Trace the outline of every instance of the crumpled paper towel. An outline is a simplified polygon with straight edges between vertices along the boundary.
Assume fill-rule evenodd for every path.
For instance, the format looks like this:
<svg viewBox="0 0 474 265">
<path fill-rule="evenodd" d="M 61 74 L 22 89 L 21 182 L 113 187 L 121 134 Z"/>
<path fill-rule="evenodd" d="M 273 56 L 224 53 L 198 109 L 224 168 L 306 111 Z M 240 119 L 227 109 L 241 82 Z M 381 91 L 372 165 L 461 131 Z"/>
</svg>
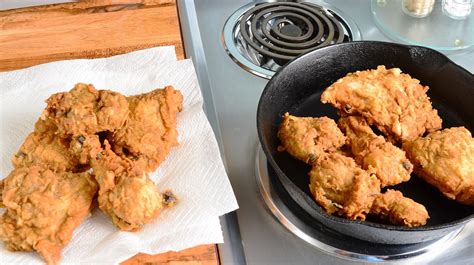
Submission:
<svg viewBox="0 0 474 265">
<path fill-rule="evenodd" d="M 27 134 L 33 130 L 34 124 L 45 106 L 44 101 L 53 93 L 70 90 L 77 82 L 91 83 L 98 89 L 110 89 L 129 95 L 147 92 L 153 89 L 171 85 L 180 90 L 184 97 L 183 111 L 178 114 L 179 147 L 172 150 L 169 156 L 151 176 L 160 191 L 171 188 L 180 199 L 179 203 L 173 208 L 164 210 L 155 221 L 145 226 L 138 232 L 121 232 L 114 227 L 108 217 L 98 209 L 94 210 L 90 218 L 77 228 L 71 241 L 62 251 L 62 263 L 118 263 L 140 252 L 152 254 L 180 250 L 202 244 L 223 243 L 222 233 L 218 217 L 239 208 L 222 162 L 216 140 L 210 125 L 203 111 L 203 100 L 193 65 L 191 60 L 176 61 L 174 47 L 159 47 L 102 59 L 60 61 L 0 74 L 0 108 L 1 112 L 0 143 L 0 178 L 6 177 L 12 169 L 10 158 L 17 151 Z M 41 263 L 39 256 L 33 253 L 7 251 L 3 243 L 0 243 L 0 263 Z"/>
</svg>

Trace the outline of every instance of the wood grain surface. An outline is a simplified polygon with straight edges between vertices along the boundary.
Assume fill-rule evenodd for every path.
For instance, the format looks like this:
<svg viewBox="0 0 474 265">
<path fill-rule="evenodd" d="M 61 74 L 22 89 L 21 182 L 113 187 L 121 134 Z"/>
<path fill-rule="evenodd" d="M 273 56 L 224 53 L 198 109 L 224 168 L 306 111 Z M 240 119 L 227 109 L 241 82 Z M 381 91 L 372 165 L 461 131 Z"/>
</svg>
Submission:
<svg viewBox="0 0 474 265">
<path fill-rule="evenodd" d="M 80 2 L 31 7 L 4 11 L 0 11 L 0 71 L 14 70 L 52 61 L 82 58 L 95 58 L 106 57 L 152 47 L 168 45 L 175 45 L 178 59 L 184 59 L 184 53 L 181 38 L 176 6 L 174 0 L 98 0 Z M 219 264 L 217 245 L 203 245 L 177 252 L 171 252 L 155 255 L 151 255 L 140 253 L 121 264 L 125 265 L 152 264 L 189 265 L 214 265 Z"/>
<path fill-rule="evenodd" d="M 215 245 L 202 245 L 182 251 L 178 252 L 169 252 L 158 255 L 150 255 L 141 253 L 126 261 L 120 264 L 123 265 L 155 264 L 183 265 L 215 265 L 219 264 L 216 247 Z"/>
<path fill-rule="evenodd" d="M 98 58 L 121 54 L 136 50 L 165 45 L 175 45 L 178 59 L 184 58 L 176 6 L 174 0 L 127 0 L 101 0 L 99 1 L 85 1 L 77 3 L 68 3 L 0 11 L 0 71 L 12 70 L 52 61 L 81 58 Z"/>
</svg>

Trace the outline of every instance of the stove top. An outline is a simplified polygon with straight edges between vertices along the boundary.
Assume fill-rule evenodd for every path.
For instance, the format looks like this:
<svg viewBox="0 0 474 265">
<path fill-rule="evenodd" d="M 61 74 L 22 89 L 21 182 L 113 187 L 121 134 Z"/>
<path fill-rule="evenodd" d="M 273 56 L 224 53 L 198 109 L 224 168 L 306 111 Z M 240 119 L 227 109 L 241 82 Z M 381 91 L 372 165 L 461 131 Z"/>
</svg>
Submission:
<svg viewBox="0 0 474 265">
<path fill-rule="evenodd" d="M 242 7 L 232 14 L 225 24 L 222 33 L 224 47 L 233 60 L 247 70 L 252 73 L 265 78 L 270 78 L 278 68 L 299 55 L 315 49 L 338 43 L 362 39 L 359 30 L 351 18 L 328 4 L 320 5 L 310 3 L 274 2 L 267 3 L 263 2 L 258 4 L 250 3 Z"/>
<path fill-rule="evenodd" d="M 315 246 L 300 237 L 287 229 L 268 209 L 267 205 L 260 192 L 255 175 L 255 155 L 258 144 L 256 125 L 256 111 L 261 92 L 272 75 L 287 58 L 276 57 L 257 52 L 259 49 L 289 57 L 298 55 L 274 50 L 269 48 L 278 47 L 287 50 L 273 39 L 294 45 L 299 41 L 287 39 L 315 34 L 318 23 L 313 21 L 304 12 L 294 13 L 300 16 L 281 15 L 287 8 L 295 6 L 285 0 L 282 10 L 278 9 L 258 17 L 265 2 L 244 0 L 177 0 L 185 50 L 188 57 L 192 58 L 197 72 L 205 103 L 205 111 L 215 133 L 226 168 L 240 207 L 237 212 L 227 215 L 221 219 L 225 243 L 219 246 L 220 258 L 224 264 L 364 264 L 378 261 L 377 259 L 354 261 L 345 260 Z M 367 40 L 390 41 L 374 24 L 370 0 L 361 1 L 334 0 L 330 1 L 300 1 L 304 11 L 324 22 L 317 14 L 337 19 L 343 28 L 344 40 Z M 474 222 L 470 222 L 452 241 L 445 242 L 442 249 L 412 258 L 395 262 L 411 264 L 416 260 L 417 264 L 423 263 L 436 264 L 467 264 L 474 259 Z M 451 59 L 471 72 L 474 72 L 474 49 L 459 51 L 448 54 Z M 258 46 L 258 50 L 246 41 L 239 30 L 242 22 L 250 41 Z M 281 3 L 277 1 L 269 1 L 268 5 L 272 8 L 280 7 Z M 328 38 L 320 38 L 315 45 L 323 44 Z M 312 24 L 313 32 L 309 35 L 310 27 L 306 20 Z M 256 35 L 268 44 L 260 43 Z M 231 33 L 226 41 L 226 31 Z M 229 46 L 236 48 L 231 53 Z M 336 41 L 340 38 L 332 37 L 332 41 Z M 315 48 L 311 46 L 299 50 Z M 322 237 L 311 234 L 314 238 Z M 253 21 L 256 29 L 252 29 Z M 355 240 L 348 244 L 356 244 Z M 273 14 L 274 18 L 267 18 Z"/>
</svg>

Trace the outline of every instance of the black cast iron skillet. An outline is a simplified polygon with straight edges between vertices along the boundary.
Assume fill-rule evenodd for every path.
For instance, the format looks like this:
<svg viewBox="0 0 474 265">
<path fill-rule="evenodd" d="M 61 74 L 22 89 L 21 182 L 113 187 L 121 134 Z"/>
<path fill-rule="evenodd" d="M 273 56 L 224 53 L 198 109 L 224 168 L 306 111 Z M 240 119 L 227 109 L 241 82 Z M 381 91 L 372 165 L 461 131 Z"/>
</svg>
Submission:
<svg viewBox="0 0 474 265">
<path fill-rule="evenodd" d="M 393 187 L 426 207 L 431 217 L 426 226 L 412 228 L 383 224 L 377 220 L 355 221 L 329 215 L 313 200 L 308 187 L 309 181 L 307 174 L 310 170 L 309 166 L 293 158 L 285 152 L 278 152 L 277 129 L 285 112 L 298 116 L 326 116 L 337 119 L 336 111 L 328 104 L 321 104 L 320 99 L 321 92 L 338 79 L 351 72 L 375 68 L 379 65 L 384 65 L 388 68 L 397 67 L 430 87 L 428 94 L 443 120 L 443 128 L 455 126 L 466 126 L 472 133 L 474 126 L 474 76 L 466 70 L 455 64 L 442 54 L 434 50 L 422 47 L 380 42 L 363 41 L 339 44 L 315 50 L 293 60 L 279 70 L 267 84 L 260 98 L 257 114 L 257 126 L 260 142 L 270 164 L 291 198 L 315 220 L 341 233 L 367 241 L 386 244 L 412 244 L 436 239 L 460 228 L 474 217 L 474 207 L 464 206 L 446 198 L 434 188 L 413 174 L 410 181 Z"/>
</svg>

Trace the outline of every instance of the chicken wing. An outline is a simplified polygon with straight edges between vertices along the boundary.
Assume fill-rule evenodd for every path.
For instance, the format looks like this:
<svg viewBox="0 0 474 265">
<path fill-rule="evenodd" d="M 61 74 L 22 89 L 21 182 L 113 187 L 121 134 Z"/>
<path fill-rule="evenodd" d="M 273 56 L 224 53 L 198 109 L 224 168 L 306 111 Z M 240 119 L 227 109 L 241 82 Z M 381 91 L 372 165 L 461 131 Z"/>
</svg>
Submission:
<svg viewBox="0 0 474 265">
<path fill-rule="evenodd" d="M 403 149 L 407 152 L 409 159 L 415 164 L 415 172 L 427 182 L 439 189 L 446 197 L 467 205 L 474 205 L 474 140 L 469 130 L 463 127 L 455 127 L 431 133 L 425 137 L 419 138 L 412 142 L 407 142 L 403 144 Z"/>
<path fill-rule="evenodd" d="M 429 216 L 425 207 L 409 198 L 403 196 L 403 194 L 399 191 L 389 189 L 384 193 L 376 197 L 370 211 L 370 213 L 388 221 L 393 224 L 398 225 L 402 225 L 410 227 L 425 225 Z"/>
<path fill-rule="evenodd" d="M 92 201 L 97 189 L 97 184 L 88 173 L 77 173 L 64 172 L 56 173 L 40 164 L 14 169 L 8 177 L 4 179 L 3 202 L 6 210 L 0 219 L 0 238 L 5 242 L 8 249 L 14 251 L 36 251 L 43 257 L 48 264 L 55 264 L 59 262 L 61 249 L 70 241 L 74 230 L 89 214 Z"/>
<path fill-rule="evenodd" d="M 362 71 L 351 73 L 335 82 L 324 91 L 321 96 L 321 102 L 331 104 L 342 112 L 351 115 L 361 115 L 365 117 L 370 124 L 375 124 L 392 142 L 403 141 L 411 141 L 421 136 L 426 132 L 431 132 L 441 129 L 442 121 L 438 115 L 437 110 L 433 109 L 429 98 L 426 93 L 429 87 L 420 85 L 419 80 L 413 78 L 406 74 L 401 73 L 401 70 L 397 68 L 387 69 L 383 66 L 378 66 L 377 69 Z"/>
<path fill-rule="evenodd" d="M 359 116 L 347 116 L 339 119 L 338 124 L 341 129 L 346 135 L 351 146 L 352 152 L 356 157 L 356 161 L 364 169 L 369 170 L 374 172 L 381 182 L 381 187 L 396 185 L 409 180 L 413 166 L 407 158 L 404 151 L 395 146 L 389 142 L 385 141 L 384 137 L 376 135 L 372 130 L 363 117 Z"/>
<path fill-rule="evenodd" d="M 343 155 L 337 152 L 324 155 L 314 163 L 312 169 L 309 173 L 310 179 L 310 190 L 318 204 L 324 208 L 330 214 L 337 214 L 354 220 L 356 219 L 365 220 L 366 215 L 369 213 L 374 199 L 380 192 L 380 182 L 375 176 L 360 168 L 352 158 Z"/>
<path fill-rule="evenodd" d="M 182 96 L 179 90 L 175 90 L 172 86 L 168 86 L 163 89 L 158 89 L 148 93 L 127 98 L 130 112 L 129 117 L 123 127 L 113 133 L 111 140 L 113 148 L 116 153 L 130 158 L 146 165 L 146 171 L 154 171 L 165 158 L 173 147 L 178 145 L 177 137 L 178 133 L 176 125 L 176 114 L 182 110 Z"/>
<path fill-rule="evenodd" d="M 279 127 L 278 136 L 282 144 L 278 147 L 279 151 L 286 151 L 294 157 L 306 163 L 312 163 L 325 152 L 333 152 L 344 145 L 346 139 L 333 120 L 326 117 L 317 118 L 305 117 L 297 117 L 285 113 L 283 120 Z"/>
<path fill-rule="evenodd" d="M 57 133 L 62 136 L 68 135 L 72 135 L 76 136 L 93 134 L 104 131 L 114 131 L 123 125 L 128 115 L 128 103 L 125 97 L 119 93 L 107 90 L 96 90 L 94 86 L 78 83 L 71 91 L 54 94 L 47 100 L 47 107 L 43 113 L 41 118 L 50 118 L 58 127 Z"/>
<path fill-rule="evenodd" d="M 163 195 L 158 192 L 154 183 L 149 178 L 144 169 L 129 159 L 118 156 L 111 149 L 106 139 L 105 144 L 105 149 L 99 154 L 97 159 L 92 161 L 92 167 L 97 181 L 99 185 L 99 191 L 98 200 L 100 209 L 110 216 L 114 224 L 120 229 L 126 231 L 134 231 L 139 230 L 141 226 L 152 221 L 160 212 L 164 206 L 170 206 L 177 200 L 169 191 Z"/>
</svg>

